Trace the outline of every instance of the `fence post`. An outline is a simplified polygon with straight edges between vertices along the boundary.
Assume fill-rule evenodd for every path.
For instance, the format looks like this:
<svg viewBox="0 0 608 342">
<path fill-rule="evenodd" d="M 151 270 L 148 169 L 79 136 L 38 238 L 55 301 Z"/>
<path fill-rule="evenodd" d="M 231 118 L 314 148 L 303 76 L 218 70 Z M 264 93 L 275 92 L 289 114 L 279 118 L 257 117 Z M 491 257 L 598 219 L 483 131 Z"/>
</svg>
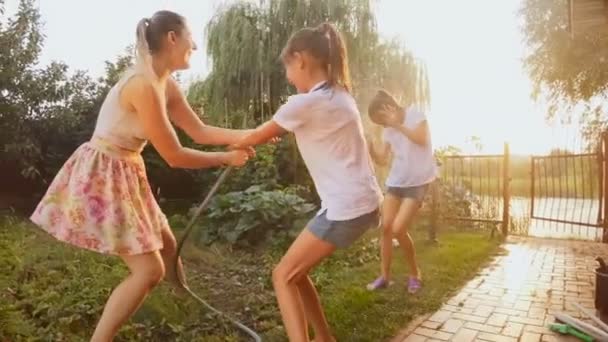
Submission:
<svg viewBox="0 0 608 342">
<path fill-rule="evenodd" d="M 536 158 L 533 156 L 530 158 L 531 162 L 531 173 L 530 178 L 531 176 L 530 195 L 531 199 L 530 200 L 530 217 L 533 218 L 535 217 L 535 201 L 536 195 L 535 190 L 535 186 L 536 170 L 535 166 L 536 162 Z M 539 197 L 542 196 L 541 194 Z"/>
<path fill-rule="evenodd" d="M 604 131 L 601 136 L 601 143 L 600 154 L 602 169 L 602 173 L 601 178 L 603 187 L 600 192 L 600 204 L 603 205 L 602 226 L 603 230 L 602 235 L 602 242 L 608 243 L 608 207 L 606 197 L 608 193 L 608 161 L 606 157 L 608 150 L 608 132 Z"/>
<path fill-rule="evenodd" d="M 510 211 L 509 213 L 510 205 L 510 153 L 509 146 L 506 141 L 504 144 L 503 169 L 503 206 L 502 229 L 502 233 L 504 238 L 508 237 L 510 222 Z"/>
<path fill-rule="evenodd" d="M 429 242 L 437 242 L 437 236 L 438 216 L 439 214 L 437 210 L 437 195 L 439 183 L 438 178 L 430 184 L 431 188 L 431 215 L 430 219 L 429 238 Z"/>
</svg>

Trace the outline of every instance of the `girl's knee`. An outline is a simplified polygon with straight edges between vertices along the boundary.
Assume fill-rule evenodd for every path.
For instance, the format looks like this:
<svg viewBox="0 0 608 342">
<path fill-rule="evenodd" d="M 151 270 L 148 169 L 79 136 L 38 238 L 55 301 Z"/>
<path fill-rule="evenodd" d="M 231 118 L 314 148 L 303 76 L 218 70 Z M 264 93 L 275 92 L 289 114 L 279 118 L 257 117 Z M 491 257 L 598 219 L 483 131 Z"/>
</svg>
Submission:
<svg viewBox="0 0 608 342">
<path fill-rule="evenodd" d="M 279 265 L 275 266 L 272 272 L 272 279 L 274 284 L 280 283 L 287 282 L 288 277 L 288 273 L 285 267 L 284 268 L 281 264 L 277 264 Z"/>
<path fill-rule="evenodd" d="M 298 272 L 291 267 L 283 263 L 279 263 L 273 270 L 272 275 L 273 282 L 275 285 L 280 284 L 284 285 L 287 284 L 295 284 L 307 274 Z"/>
<path fill-rule="evenodd" d="M 409 229 L 411 224 L 411 220 L 407 219 L 409 220 L 396 220 L 392 223 L 391 227 L 392 233 L 396 236 L 401 236 L 405 235 L 409 233 Z"/>
<path fill-rule="evenodd" d="M 393 231 L 393 227 L 392 223 L 386 222 L 382 222 L 382 234 L 385 236 L 391 236 L 392 238 Z"/>
<path fill-rule="evenodd" d="M 166 274 L 164 265 L 160 265 L 151 270 L 150 275 L 149 273 L 148 279 L 150 286 L 153 287 L 157 286 L 165 277 Z"/>
<path fill-rule="evenodd" d="M 391 229 L 392 234 L 396 237 L 399 237 L 407 235 L 409 231 L 408 228 L 408 226 L 403 226 L 399 227 L 395 226 Z"/>
<path fill-rule="evenodd" d="M 166 273 L 164 264 L 161 260 L 157 260 L 149 263 L 145 267 L 140 270 L 135 272 L 135 276 L 140 278 L 143 281 L 151 288 L 153 288 L 159 284 L 164 278 Z"/>
</svg>

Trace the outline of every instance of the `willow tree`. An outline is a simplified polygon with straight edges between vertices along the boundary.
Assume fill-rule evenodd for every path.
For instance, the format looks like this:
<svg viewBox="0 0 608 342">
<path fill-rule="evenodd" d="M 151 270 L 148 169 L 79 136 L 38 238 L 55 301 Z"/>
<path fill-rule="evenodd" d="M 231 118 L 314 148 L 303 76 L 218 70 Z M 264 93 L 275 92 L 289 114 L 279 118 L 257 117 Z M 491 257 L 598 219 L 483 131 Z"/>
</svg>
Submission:
<svg viewBox="0 0 608 342">
<path fill-rule="evenodd" d="M 238 2 L 227 5 L 219 10 L 206 27 L 207 41 L 207 54 L 211 63 L 211 72 L 205 80 L 193 85 L 189 91 L 190 100 L 196 104 L 203 105 L 213 121 L 230 125 L 242 124 L 241 120 L 258 122 L 269 117 L 292 91 L 286 82 L 283 70 L 278 57 L 290 35 L 302 27 L 315 26 L 325 21 L 329 21 L 335 24 L 345 39 L 348 50 L 355 97 L 362 106 L 366 104 L 369 96 L 379 87 L 386 88 L 405 100 L 428 103 L 429 99 L 428 81 L 424 67 L 402 46 L 395 42 L 382 40 L 378 33 L 372 2 L 368 0 L 262 0 L 257 3 L 249 2 Z"/>
<path fill-rule="evenodd" d="M 286 81 L 283 69 L 278 57 L 291 34 L 301 28 L 315 26 L 326 21 L 332 22 L 344 37 L 348 52 L 354 95 L 362 111 L 366 108 L 370 98 L 378 88 L 385 88 L 405 101 L 414 101 L 424 104 L 429 103 L 429 88 L 425 68 L 402 45 L 394 41 L 385 41 L 378 34 L 372 0 L 261 0 L 257 2 L 233 2 L 220 9 L 206 26 L 207 44 L 207 53 L 211 66 L 211 72 L 205 80 L 192 85 L 189 91 L 189 100 L 196 106 L 202 106 L 208 114 L 207 120 L 214 123 L 235 127 L 257 124 L 268 119 L 292 91 Z M 289 158 L 278 158 L 279 168 L 287 174 L 294 174 L 286 177 L 299 183 L 297 175 L 302 163 L 293 163 L 296 158 L 295 146 L 291 143 Z"/>
</svg>

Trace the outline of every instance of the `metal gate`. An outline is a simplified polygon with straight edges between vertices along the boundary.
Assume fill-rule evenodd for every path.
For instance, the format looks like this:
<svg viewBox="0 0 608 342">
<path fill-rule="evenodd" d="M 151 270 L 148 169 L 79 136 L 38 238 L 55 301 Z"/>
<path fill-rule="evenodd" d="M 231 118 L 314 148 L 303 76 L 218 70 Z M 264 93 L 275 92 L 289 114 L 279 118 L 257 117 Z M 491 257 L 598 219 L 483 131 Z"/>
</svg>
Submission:
<svg viewBox="0 0 608 342">
<path fill-rule="evenodd" d="M 541 220 L 559 223 L 595 227 L 602 227 L 602 187 L 603 183 L 602 170 L 602 162 L 597 154 L 566 154 L 562 155 L 538 156 L 532 157 L 531 166 L 531 218 Z"/>
<path fill-rule="evenodd" d="M 440 157 L 441 163 L 441 174 L 433 192 L 432 207 L 432 226 L 436 225 L 436 220 L 441 219 L 451 221 L 469 222 L 472 224 L 488 224 L 493 227 L 492 234 L 494 234 L 496 228 L 500 228 L 504 236 L 508 235 L 510 218 L 509 210 L 510 206 L 509 146 L 505 143 L 503 155 L 447 155 Z"/>
<path fill-rule="evenodd" d="M 431 232 L 433 237 L 437 220 L 446 220 L 475 223 L 487 223 L 501 228 L 503 235 L 514 234 L 556 238 L 575 238 L 608 241 L 608 206 L 606 202 L 608 191 L 608 161 L 606 157 L 608 142 L 608 135 L 603 133 L 596 153 L 584 153 L 576 154 L 565 152 L 529 157 L 529 165 L 512 171 L 513 165 L 522 165 L 522 157 L 510 156 L 508 143 L 503 154 L 495 155 L 446 155 L 439 158 L 442 162 L 440 179 L 433 192 L 431 210 Z M 454 203 L 465 203 L 465 208 L 454 208 Z"/>
<path fill-rule="evenodd" d="M 531 157 L 530 219 L 554 223 L 549 229 L 556 231 L 566 229 L 581 229 L 581 227 L 590 227 L 604 230 L 604 232 L 595 232 L 602 235 L 602 241 L 607 242 L 606 229 L 606 205 L 605 201 L 606 187 L 606 158 L 604 158 L 606 150 L 606 134 L 603 134 L 599 147 L 596 153 L 573 154 L 569 153 L 556 153 L 546 156 L 535 156 Z"/>
</svg>

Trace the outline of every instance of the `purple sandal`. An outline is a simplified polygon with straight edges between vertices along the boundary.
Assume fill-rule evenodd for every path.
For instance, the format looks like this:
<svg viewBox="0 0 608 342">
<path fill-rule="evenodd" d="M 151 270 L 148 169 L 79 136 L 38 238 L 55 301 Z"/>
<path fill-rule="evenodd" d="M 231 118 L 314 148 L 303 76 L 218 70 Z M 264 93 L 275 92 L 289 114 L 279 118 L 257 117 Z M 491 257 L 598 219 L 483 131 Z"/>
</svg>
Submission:
<svg viewBox="0 0 608 342">
<path fill-rule="evenodd" d="M 419 291 L 422 286 L 420 279 L 419 279 L 415 277 L 409 277 L 407 287 L 408 287 L 408 291 L 410 294 L 414 294 Z"/>
<path fill-rule="evenodd" d="M 367 285 L 367 289 L 371 291 L 373 291 L 386 288 L 392 284 L 392 281 L 388 281 L 388 282 L 381 276 L 371 283 Z"/>
</svg>

